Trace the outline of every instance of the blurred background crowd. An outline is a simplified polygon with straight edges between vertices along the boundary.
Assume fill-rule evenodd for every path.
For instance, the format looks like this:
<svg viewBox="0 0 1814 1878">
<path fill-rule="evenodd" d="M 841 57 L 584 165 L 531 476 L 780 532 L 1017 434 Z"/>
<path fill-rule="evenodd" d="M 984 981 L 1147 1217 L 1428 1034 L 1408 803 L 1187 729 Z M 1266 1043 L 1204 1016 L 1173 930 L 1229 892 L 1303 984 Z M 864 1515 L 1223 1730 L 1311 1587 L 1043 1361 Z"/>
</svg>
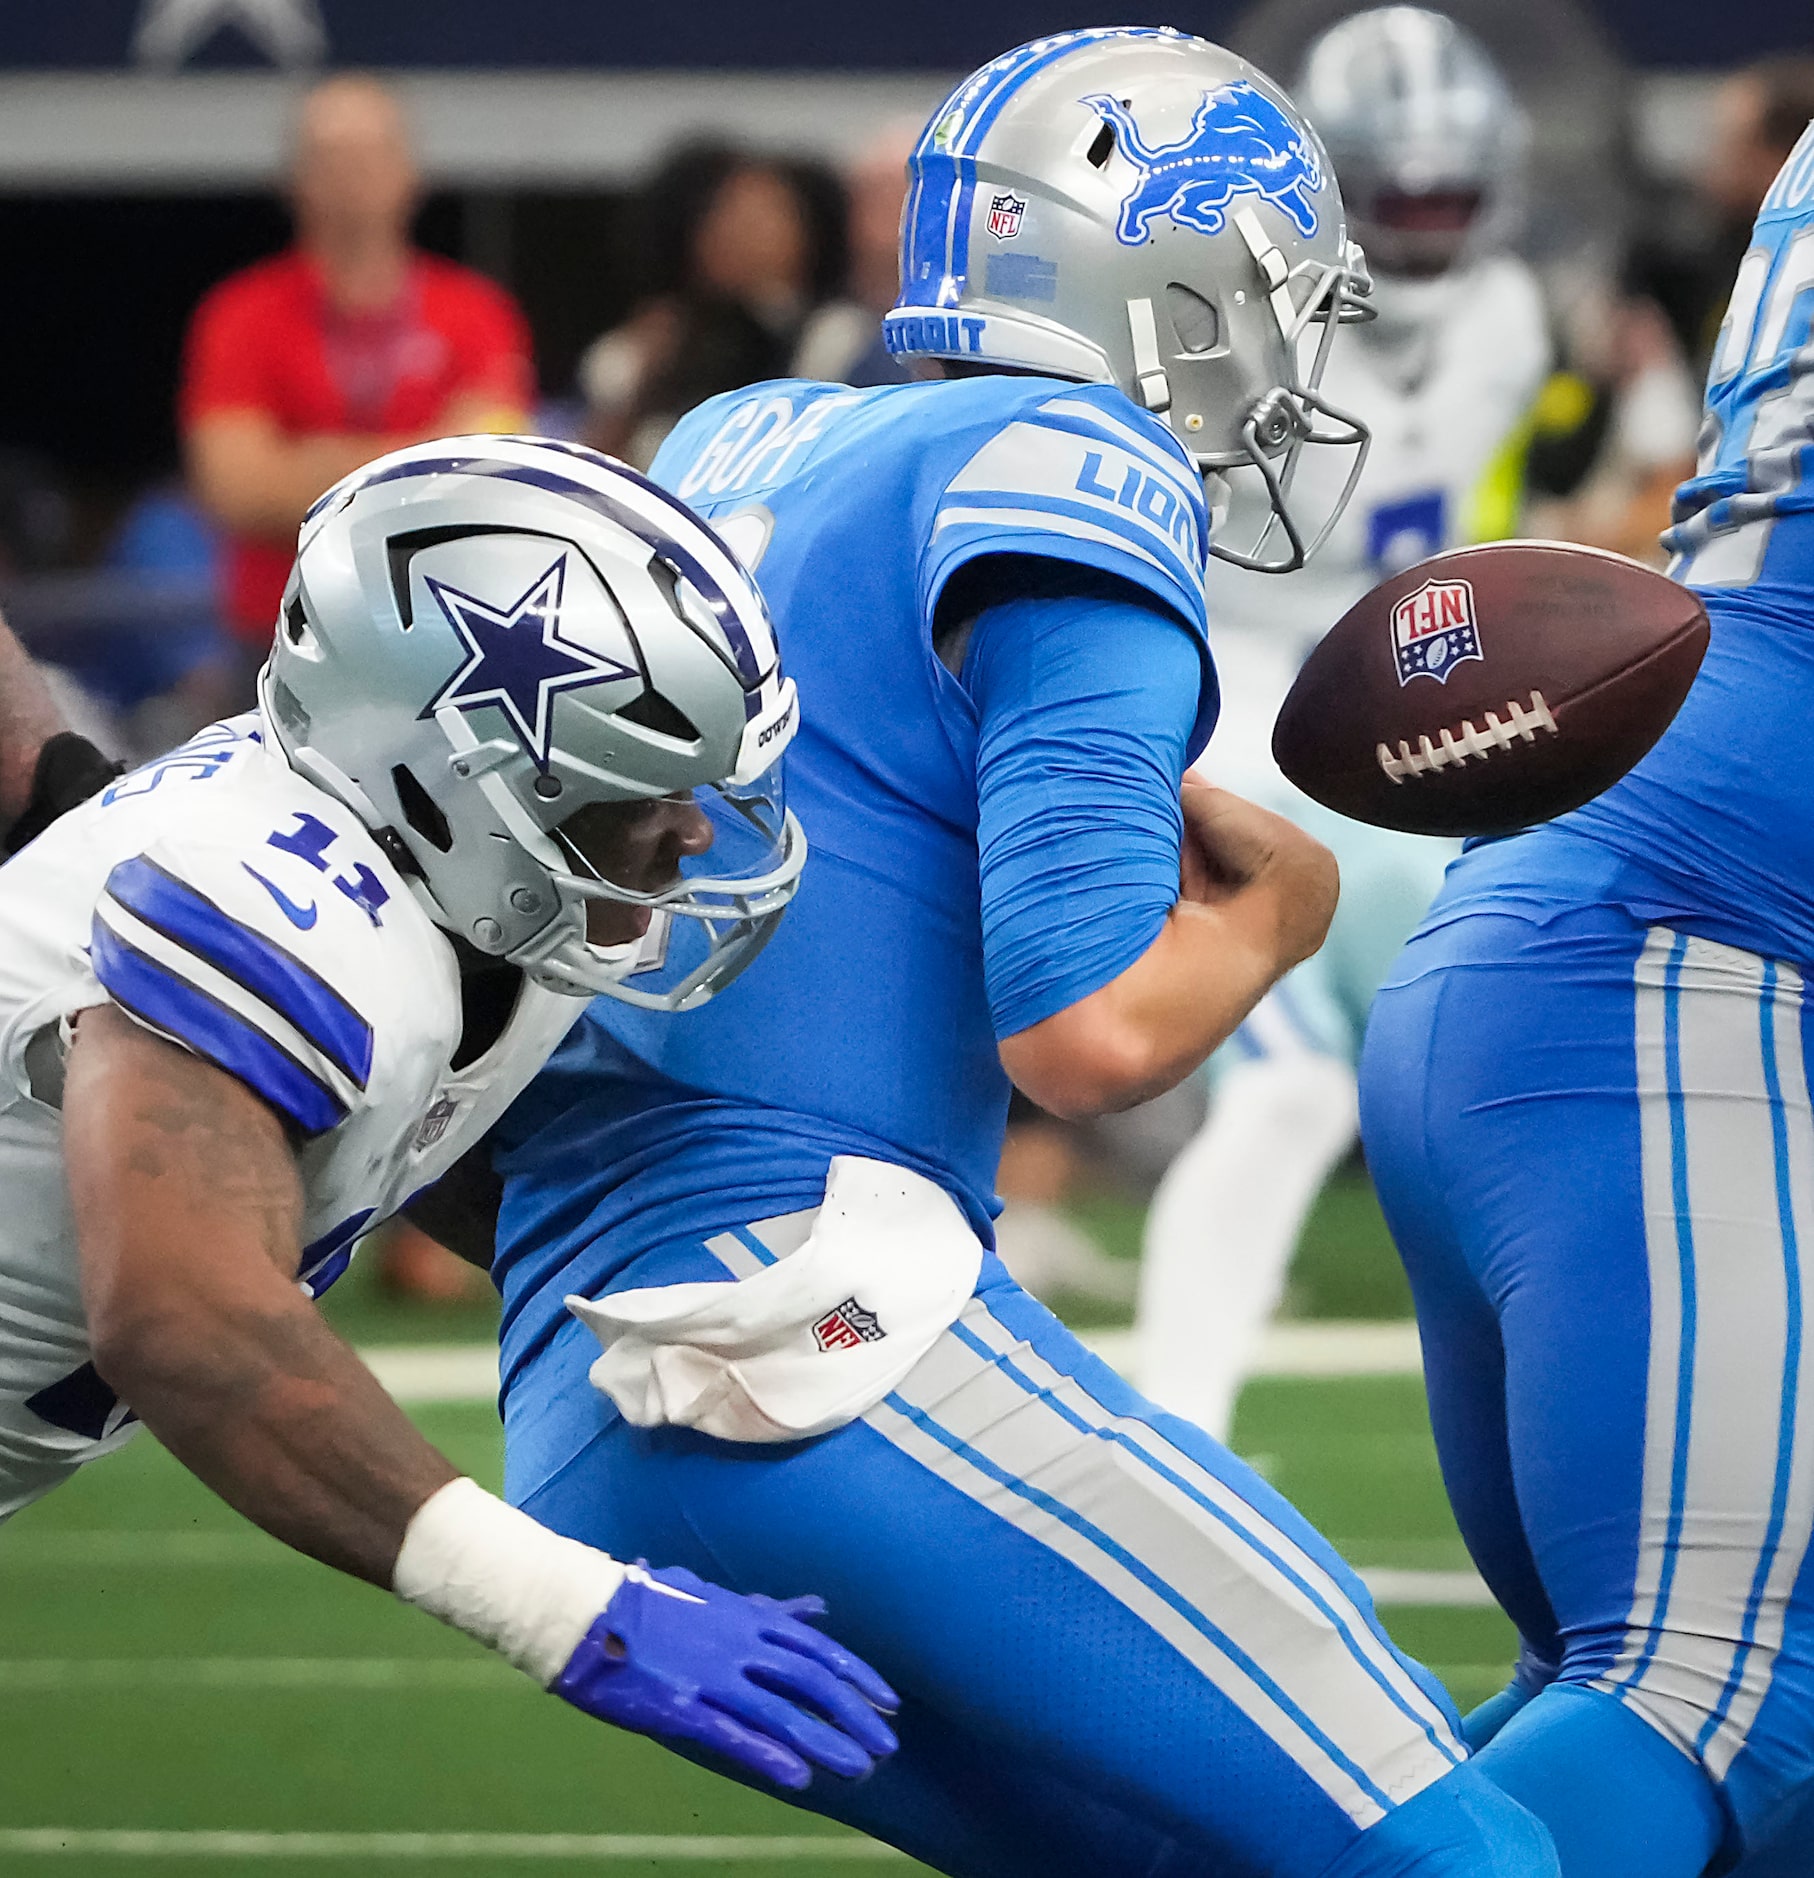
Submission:
<svg viewBox="0 0 1814 1878">
<path fill-rule="evenodd" d="M 709 7 L 683 29 L 543 0 L 508 9 L 323 0 L 78 0 L 49 21 L 0 23 L 0 225 L 10 289 L 0 301 L 0 607 L 62 685 L 72 716 L 111 753 L 141 758 L 249 701 L 302 515 L 329 482 L 380 451 L 437 433 L 523 429 L 577 438 L 645 466 L 676 418 L 713 393 L 785 374 L 876 385 L 899 375 L 878 337 L 893 291 L 906 152 L 953 73 L 1041 30 L 1093 22 L 1002 0 L 881 27 L 830 7 L 791 8 L 773 43 L 709 35 Z M 1610 0 L 1479 0 L 1447 8 L 1488 48 L 1532 127 L 1497 236 L 1540 284 L 1549 348 L 1473 533 L 1541 533 L 1655 560 L 1673 489 L 1693 460 L 1701 380 L 1757 202 L 1814 109 L 1814 64 L 1796 8 L 1762 4 L 1713 10 Z M 1080 1138 L 1030 1119 L 1017 1131 L 1002 1186 L 1026 1208 L 1028 1275 L 1079 1288 L 1125 1284 L 1051 1218 L 1081 1176 L 1149 1187 L 1203 1121 L 1200 1086 L 1168 1107 Z M 1290 86 L 1310 41 L 1350 9 L 1331 0 L 1167 7 L 1168 22 L 1230 43 Z M 460 1283 L 422 1246 L 397 1251 L 399 1281 L 426 1290 Z M 459 32 L 507 35 L 514 19 L 523 44 L 490 71 L 483 48 L 448 65 Z"/>
</svg>

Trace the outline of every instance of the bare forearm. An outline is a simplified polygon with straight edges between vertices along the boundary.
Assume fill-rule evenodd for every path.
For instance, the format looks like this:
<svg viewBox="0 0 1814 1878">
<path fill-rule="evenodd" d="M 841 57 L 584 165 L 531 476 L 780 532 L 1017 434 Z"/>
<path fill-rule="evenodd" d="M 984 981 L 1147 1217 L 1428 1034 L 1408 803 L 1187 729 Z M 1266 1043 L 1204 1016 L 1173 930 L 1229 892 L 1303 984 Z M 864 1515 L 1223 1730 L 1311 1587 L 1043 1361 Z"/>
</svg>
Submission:
<svg viewBox="0 0 1814 1878">
<path fill-rule="evenodd" d="M 68 1067 L 64 1099 L 65 1148 L 91 1342 L 99 1372 L 186 1465 L 231 1504 L 288 1544 L 360 1577 L 387 1585 L 408 1521 L 426 1498 L 454 1475 L 295 1286 L 302 1211 L 300 1179 L 276 1115 L 233 1078 L 143 1030 L 113 1006 L 83 1012 Z"/>
<path fill-rule="evenodd" d="M 160 1310 L 115 1328 L 108 1345 L 106 1378 L 173 1454 L 235 1509 L 286 1544 L 350 1574 L 387 1587 L 409 1521 L 429 1496 L 456 1475 L 453 1466 L 419 1434 L 351 1350 L 331 1331 L 299 1291 L 280 1298 L 207 1303 L 190 1296 L 180 1311 Z"/>
<path fill-rule="evenodd" d="M 1124 974 L 1060 1016 L 1073 1033 L 1086 1032 L 1089 1046 L 1068 1051 L 1059 1075 L 1031 1031 L 1002 1043 L 1002 1060 L 1021 1089 L 1053 1113 L 1076 1119 L 1128 1109 L 1174 1087 L 1232 1035 L 1269 987 L 1293 964 L 1250 902 L 1208 907 L 1180 900 L 1149 950 Z"/>
<path fill-rule="evenodd" d="M 391 438 L 361 435 L 261 439 L 255 447 L 191 448 L 191 474 L 200 501 L 218 523 L 236 533 L 289 542 L 315 499 L 340 478 L 394 445 Z"/>
<path fill-rule="evenodd" d="M 38 754 L 47 739 L 68 728 L 48 689 L 43 677 L 8 627 L 0 619 L 0 828 L 16 820 L 29 802 Z"/>
<path fill-rule="evenodd" d="M 288 437 L 260 412 L 225 412 L 198 420 L 185 441 L 190 478 L 199 499 L 218 523 L 235 532 L 289 544 L 311 504 L 334 483 L 376 457 L 434 435 L 500 427 L 523 417 L 503 399 L 466 391 L 452 398 L 434 429 L 419 433 L 322 433 Z"/>
<path fill-rule="evenodd" d="M 1159 936 L 1134 969 L 1112 987 L 1115 1021 L 1137 1048 L 1129 1080 L 1103 1107 L 1111 1110 L 1131 1107 L 1173 1087 L 1231 1037 L 1271 986 L 1299 959 L 1280 942 L 1279 926 L 1270 909 L 1249 899 L 1208 906 L 1180 900 Z"/>
<path fill-rule="evenodd" d="M 1338 882 L 1333 858 L 1317 842 L 1280 818 L 1221 791 L 1188 782 L 1181 797 L 1187 829 L 1180 856 L 1181 892 L 1156 939 L 1134 963 L 1100 989 L 1000 1044 L 1001 1060 L 1011 1079 L 1030 1098 L 1057 1115 L 1078 1118 L 1125 1109 L 1170 1089 L 1231 1035 L 1269 987 L 1321 944 L 1334 909 Z"/>
</svg>

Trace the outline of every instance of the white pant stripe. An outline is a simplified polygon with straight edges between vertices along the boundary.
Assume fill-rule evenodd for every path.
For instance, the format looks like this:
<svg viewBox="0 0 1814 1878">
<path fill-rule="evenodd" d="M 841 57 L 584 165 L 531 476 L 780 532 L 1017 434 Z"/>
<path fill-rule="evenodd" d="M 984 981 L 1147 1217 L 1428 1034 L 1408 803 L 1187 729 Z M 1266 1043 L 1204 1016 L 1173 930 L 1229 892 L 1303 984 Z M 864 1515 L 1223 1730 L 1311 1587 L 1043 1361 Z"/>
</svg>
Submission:
<svg viewBox="0 0 1814 1878">
<path fill-rule="evenodd" d="M 1760 1390 L 1760 1412 L 1767 1394 L 1778 1418 L 1769 1447 L 1783 1473 L 1780 1519 L 1752 1626 L 1752 1643 L 1742 1654 L 1742 1677 L 1705 1756 L 1709 1772 L 1722 1779 L 1739 1752 L 1769 1689 L 1776 1655 L 1782 1644 L 1789 1599 L 1814 1535 L 1814 1457 L 1807 1449 L 1814 1428 L 1814 1368 L 1807 1342 L 1808 1281 L 1814 1274 L 1809 1260 L 1814 1248 L 1814 1111 L 1810 1107 L 1801 1036 L 1803 980 L 1791 967 L 1779 964 L 1766 1015 L 1773 1039 L 1780 1117 L 1772 1123 L 1773 1138 L 1779 1129 L 1783 1165 L 1776 1180 L 1778 1256 L 1785 1261 L 1783 1296 L 1786 1318 L 1789 1301 L 1785 1262 L 1792 1257 L 1799 1282 L 1793 1326 L 1799 1345 L 1792 1374 L 1785 1368 L 1785 1388 L 1792 1392 L 1786 1458 L 1782 1453 L 1781 1396 Z"/>
<path fill-rule="evenodd" d="M 957 1334 L 947 1334 L 869 1423 L 1012 1524 L 1065 1556 L 1168 1641 L 1349 1815 L 1362 1826 L 1382 1816 L 1382 1799 L 1401 1802 L 1443 1776 L 1456 1764 L 1390 1697 L 1315 1603 L 1247 1539 L 1224 1525 L 1180 1487 L 1065 1415 L 1056 1402 L 1031 1394 Z M 911 1420 L 915 1410 L 967 1452 L 948 1458 L 935 1433 Z M 980 1336 L 991 1320 L 979 1299 L 959 1321 Z M 1249 1509 L 1248 1518 L 1277 1550 L 1289 1544 Z M 1211 1636 L 1186 1613 L 1201 1613 Z"/>
<path fill-rule="evenodd" d="M 1119 1434 L 1208 1503 L 1251 1544 L 1265 1547 L 1288 1573 L 1300 1579 L 1346 1626 L 1351 1644 L 1384 1688 L 1416 1716 L 1457 1764 L 1465 1754 L 1445 1716 L 1373 1629 L 1345 1589 L 1286 1533 L 1272 1525 L 1238 1493 L 1145 1422 L 1114 1416 L 1077 1381 L 1058 1371 L 987 1313 L 964 1321 L 994 1352 L 1012 1357 L 1017 1367 L 1095 1431 Z"/>
<path fill-rule="evenodd" d="M 1778 1115 L 1770 1096 L 1760 1027 L 1767 967 L 1752 953 L 1654 928 L 1636 968 L 1635 1014 L 1643 1196 L 1650 1289 L 1650 1349 L 1638 1567 L 1626 1638 L 1602 1685 L 1619 1693 L 1684 1752 L 1700 1755 L 1716 1779 L 1730 1767 L 1767 1692 L 1790 1589 L 1814 1527 L 1814 1469 L 1794 1466 L 1775 1535 L 1789 1308 L 1778 1172 Z M 1805 1220 L 1814 1201 L 1814 1132 L 1799 1041 L 1800 979 L 1779 966 L 1770 1002 L 1795 1218 Z M 1811 1407 L 1805 1370 L 1798 1380 L 1796 1423 Z M 1761 1568 L 1764 1594 L 1751 1609 Z"/>
<path fill-rule="evenodd" d="M 1084 1535 L 965 1460 L 900 1411 L 885 1403 L 865 1419 L 894 1445 L 984 1507 L 1074 1565 L 1170 1645 L 1276 1744 L 1358 1825 L 1365 1828 L 1384 1817 L 1384 1808 L 1204 1635 L 1200 1630 L 1134 1573 Z"/>
</svg>

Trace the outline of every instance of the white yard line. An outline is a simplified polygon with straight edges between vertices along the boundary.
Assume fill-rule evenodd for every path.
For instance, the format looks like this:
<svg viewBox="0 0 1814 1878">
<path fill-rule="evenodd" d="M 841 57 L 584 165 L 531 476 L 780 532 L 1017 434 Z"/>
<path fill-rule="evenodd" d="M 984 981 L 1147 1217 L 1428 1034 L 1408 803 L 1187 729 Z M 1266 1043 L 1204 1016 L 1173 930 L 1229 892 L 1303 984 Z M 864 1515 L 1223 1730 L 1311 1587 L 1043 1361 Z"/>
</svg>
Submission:
<svg viewBox="0 0 1814 1878">
<path fill-rule="evenodd" d="M 216 1657 L 210 1658 L 0 1659 L 0 1691 L 134 1681 L 247 1686 L 441 1687 L 509 1679 L 495 1659 L 393 1659 Z M 8 1535 L 0 1549 L 0 1564 L 15 1574 L 80 1568 L 192 1568 L 199 1565 L 242 1567 L 290 1564 L 300 1557 L 262 1539 L 222 1547 L 218 1554 L 199 1554 L 193 1536 L 154 1532 L 48 1532 L 38 1538 L 27 1529 Z M 1367 1567 L 1360 1574 L 1379 1605 L 1491 1609 L 1495 1599 L 1472 1570 Z"/>
<path fill-rule="evenodd" d="M 399 1402 L 494 1401 L 498 1390 L 497 1348 L 493 1343 L 466 1345 L 428 1346 L 391 1346 L 363 1349 L 359 1353 L 388 1392 Z"/>
<path fill-rule="evenodd" d="M 1270 1327 L 1253 1372 L 1261 1376 L 1313 1378 L 1420 1374 L 1421 1360 L 1416 1328 L 1412 1321 L 1292 1321 Z M 386 1346 L 365 1349 L 360 1353 L 389 1393 L 402 1402 L 491 1401 L 498 1387 L 495 1347 L 488 1344 L 436 1346 Z M 1124 1375 L 1133 1369 L 1134 1338 L 1131 1330 L 1117 1329 L 1083 1333 L 1085 1344 Z"/>
<path fill-rule="evenodd" d="M 536 1693 L 535 1685 L 497 1657 L 422 1659 L 315 1657 L 256 1658 L 250 1657 L 42 1658 L 0 1659 L 0 1692 L 86 1690 L 135 1686 L 251 1690 L 322 1689 L 345 1690 L 440 1690 L 469 1688 Z"/>
<path fill-rule="evenodd" d="M 720 1835 L 397 1832 L 295 1832 L 55 1829 L 0 1829 L 0 1857 L 309 1859 L 346 1861 L 500 1859 L 593 1861 L 880 1861 L 903 1857 L 893 1848 L 869 1839 L 826 1835 Z"/>
<path fill-rule="evenodd" d="M 1455 1608 L 1495 1608 L 1497 1602 L 1486 1584 L 1471 1570 L 1364 1568 L 1359 1574 L 1379 1605 Z"/>
</svg>

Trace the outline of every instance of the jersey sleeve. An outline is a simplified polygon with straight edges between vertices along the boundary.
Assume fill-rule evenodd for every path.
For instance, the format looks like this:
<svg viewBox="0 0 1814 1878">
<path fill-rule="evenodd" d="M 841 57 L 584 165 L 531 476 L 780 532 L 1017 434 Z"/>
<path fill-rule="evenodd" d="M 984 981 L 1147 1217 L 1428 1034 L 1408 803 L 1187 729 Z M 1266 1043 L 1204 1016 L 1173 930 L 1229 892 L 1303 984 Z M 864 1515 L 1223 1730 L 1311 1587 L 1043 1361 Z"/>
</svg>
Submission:
<svg viewBox="0 0 1814 1878">
<path fill-rule="evenodd" d="M 1071 1005 L 1117 977 L 1152 945 L 1179 893 L 1180 789 L 1198 698 L 1200 663 L 1189 633 L 1169 611 L 1124 595 L 1018 599 L 986 609 L 974 630 L 960 678 L 978 710 L 978 836 L 986 984 L 997 1037 L 1011 1036 Z"/>
<path fill-rule="evenodd" d="M 1054 395 L 1047 386 L 1032 394 L 970 454 L 940 493 L 922 562 L 922 604 L 930 618 L 944 586 L 965 563 L 990 554 L 1032 555 L 1081 565 L 1125 579 L 1180 615 L 1199 634 L 1206 633 L 1203 589 L 1209 522 L 1200 477 L 1171 433 L 1110 386 L 1075 386 Z"/>
<path fill-rule="evenodd" d="M 373 970 L 372 948 L 382 935 L 357 908 L 332 905 L 321 877 L 299 867 L 286 873 L 275 851 L 246 860 L 215 847 L 189 847 L 165 839 L 114 867 L 96 906 L 88 948 L 93 973 L 110 998 L 138 1022 L 240 1079 L 307 1138 L 325 1134 L 362 1103 L 372 1078 L 375 1048 L 374 1017 L 361 1005 L 383 976 Z"/>
</svg>

